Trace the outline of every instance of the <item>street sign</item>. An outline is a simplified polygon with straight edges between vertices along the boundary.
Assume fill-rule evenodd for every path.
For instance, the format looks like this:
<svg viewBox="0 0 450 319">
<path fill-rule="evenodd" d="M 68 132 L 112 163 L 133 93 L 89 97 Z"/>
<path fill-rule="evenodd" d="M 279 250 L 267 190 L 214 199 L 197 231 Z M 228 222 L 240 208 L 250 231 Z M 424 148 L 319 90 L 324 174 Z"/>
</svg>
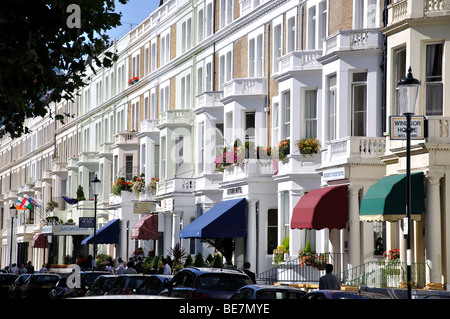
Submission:
<svg viewBox="0 0 450 319">
<path fill-rule="evenodd" d="M 407 124 L 405 116 L 390 116 L 389 126 L 390 128 L 390 138 L 394 140 L 406 140 L 406 130 Z M 427 135 L 427 122 L 425 118 L 421 116 L 411 117 L 411 140 L 419 140 L 424 139 Z"/>
<path fill-rule="evenodd" d="M 79 217 L 79 227 L 82 228 L 94 228 L 95 226 L 95 224 L 94 217 Z"/>
</svg>

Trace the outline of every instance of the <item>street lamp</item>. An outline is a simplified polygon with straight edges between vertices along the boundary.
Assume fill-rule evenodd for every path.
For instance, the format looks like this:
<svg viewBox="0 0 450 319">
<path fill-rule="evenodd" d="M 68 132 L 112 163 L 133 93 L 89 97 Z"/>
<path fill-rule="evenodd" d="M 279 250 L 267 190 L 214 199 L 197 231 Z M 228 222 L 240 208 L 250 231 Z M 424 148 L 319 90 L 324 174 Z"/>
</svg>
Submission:
<svg viewBox="0 0 450 319">
<path fill-rule="evenodd" d="M 413 77 L 411 67 L 409 67 L 407 75 L 398 82 L 398 100 L 400 112 L 405 116 L 407 125 L 406 130 L 407 141 L 406 148 L 406 182 L 407 186 L 406 191 L 406 225 L 404 221 L 404 235 L 407 241 L 407 281 L 408 299 L 412 299 L 412 294 L 411 283 L 412 279 L 411 272 L 412 259 L 411 246 L 411 150 L 411 117 L 414 115 L 418 99 L 418 94 L 420 87 L 420 81 Z"/>
<path fill-rule="evenodd" d="M 11 270 L 12 262 L 12 258 L 13 240 L 13 219 L 14 217 L 17 213 L 16 208 L 14 204 L 14 202 L 10 208 L 11 222 L 11 226 L 10 243 L 10 260 L 9 265 Z"/>
<path fill-rule="evenodd" d="M 100 187 L 100 183 L 101 181 L 97 178 L 96 174 L 94 178 L 91 182 L 92 191 L 94 196 L 94 228 L 93 247 L 94 251 L 93 254 L 93 258 L 92 263 L 93 269 L 96 265 L 96 249 L 97 251 L 96 243 L 96 239 L 97 219 L 97 197 L 99 193 Z"/>
</svg>

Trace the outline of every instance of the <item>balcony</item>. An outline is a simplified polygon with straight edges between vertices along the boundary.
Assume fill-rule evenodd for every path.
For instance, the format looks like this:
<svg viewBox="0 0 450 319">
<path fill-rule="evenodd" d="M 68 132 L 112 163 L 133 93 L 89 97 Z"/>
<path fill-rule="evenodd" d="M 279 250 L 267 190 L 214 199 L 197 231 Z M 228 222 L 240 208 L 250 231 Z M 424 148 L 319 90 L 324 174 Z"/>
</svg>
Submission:
<svg viewBox="0 0 450 319">
<path fill-rule="evenodd" d="M 243 163 L 235 164 L 228 166 L 224 167 L 223 174 L 223 182 L 229 182 L 254 177 L 272 177 L 274 173 L 273 161 L 270 157 L 269 159 L 244 159 Z"/>
<path fill-rule="evenodd" d="M 373 164 L 377 164 L 381 163 L 379 156 L 384 155 L 386 147 L 386 141 L 385 137 L 369 137 L 349 136 L 344 138 L 327 142 L 326 144 L 326 148 L 322 150 L 322 166 L 325 167 L 350 163 Z"/>
<path fill-rule="evenodd" d="M 379 49 L 383 48 L 383 35 L 378 28 L 376 29 L 345 30 L 336 33 L 326 38 L 323 48 L 323 56 L 339 51 L 351 51 L 356 50 Z"/>
<path fill-rule="evenodd" d="M 164 195 L 170 193 L 189 193 L 195 191 L 195 179 L 191 178 L 176 178 L 172 179 L 161 181 L 156 184 L 156 197 Z"/>
<path fill-rule="evenodd" d="M 175 110 L 169 110 L 162 113 L 161 114 L 160 122 L 158 126 L 159 129 L 172 125 L 189 125 L 192 123 L 193 119 L 192 110 L 190 109 L 177 109 Z"/>
<path fill-rule="evenodd" d="M 55 161 L 53 161 L 52 166 L 52 174 L 63 174 L 67 173 L 67 162 Z"/>
<path fill-rule="evenodd" d="M 246 97 L 265 96 L 267 93 L 267 78 L 241 78 L 239 79 L 234 79 L 224 84 L 224 96 L 222 101 L 231 99 L 239 97 Z"/>
<path fill-rule="evenodd" d="M 146 119 L 140 122 L 140 133 L 150 133 L 159 132 L 158 126 L 159 124 L 159 119 Z"/>
<path fill-rule="evenodd" d="M 298 153 L 293 153 L 287 156 L 286 160 L 278 162 L 278 171 L 277 175 L 282 176 L 292 174 L 304 173 L 308 174 L 313 173 L 315 174 L 315 168 L 319 167 L 321 163 L 321 158 L 319 153 L 310 155 L 303 155 L 297 152 Z"/>
<path fill-rule="evenodd" d="M 450 0 L 404 0 L 393 3 L 388 6 L 388 27 L 393 25 L 398 24 L 405 22 L 410 19 L 418 19 L 435 17 L 444 16 L 448 16 L 450 13 Z"/>
<path fill-rule="evenodd" d="M 443 144 L 450 144 L 450 117 L 428 117 L 428 136 L 426 139 L 426 143 Z"/>
<path fill-rule="evenodd" d="M 195 114 L 199 114 L 203 112 L 213 111 L 216 110 L 220 110 L 223 106 L 223 102 L 222 104 L 221 100 L 223 97 L 223 92 L 221 91 L 216 91 L 212 92 L 205 92 L 197 96 L 197 104 L 194 110 L 193 110 Z"/>
<path fill-rule="evenodd" d="M 114 135 L 114 146 L 116 147 L 122 145 L 140 144 L 139 143 L 139 139 L 137 136 L 137 132 L 133 131 L 127 131 L 123 132 L 120 132 Z"/>
<path fill-rule="evenodd" d="M 287 54 L 279 58 L 279 69 L 274 76 L 276 78 L 288 73 L 299 71 L 321 70 L 322 64 L 317 61 L 322 55 L 322 50 L 306 50 L 302 51 L 294 51 Z"/>
</svg>

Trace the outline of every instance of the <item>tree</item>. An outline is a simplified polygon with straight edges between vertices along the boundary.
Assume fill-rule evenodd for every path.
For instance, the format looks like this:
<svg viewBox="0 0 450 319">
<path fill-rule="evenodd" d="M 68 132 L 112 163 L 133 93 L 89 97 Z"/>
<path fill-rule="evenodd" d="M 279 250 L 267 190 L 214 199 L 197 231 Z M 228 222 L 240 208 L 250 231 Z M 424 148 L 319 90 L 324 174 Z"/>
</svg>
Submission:
<svg viewBox="0 0 450 319">
<path fill-rule="evenodd" d="M 116 54 L 110 50 L 106 52 L 108 37 L 104 31 L 120 25 L 120 13 L 114 13 L 115 5 L 113 0 L 2 0 L 0 10 L 0 136 L 8 132 L 13 138 L 29 132 L 24 123 L 26 119 L 46 115 L 50 111 L 49 102 L 53 101 L 57 102 L 63 99 L 73 100 L 76 90 L 85 85 L 86 71 L 90 68 L 110 67 L 116 59 Z M 61 122 L 64 115 L 58 114 L 53 117 Z M 124 5 L 129 0 L 119 0 Z"/>
</svg>

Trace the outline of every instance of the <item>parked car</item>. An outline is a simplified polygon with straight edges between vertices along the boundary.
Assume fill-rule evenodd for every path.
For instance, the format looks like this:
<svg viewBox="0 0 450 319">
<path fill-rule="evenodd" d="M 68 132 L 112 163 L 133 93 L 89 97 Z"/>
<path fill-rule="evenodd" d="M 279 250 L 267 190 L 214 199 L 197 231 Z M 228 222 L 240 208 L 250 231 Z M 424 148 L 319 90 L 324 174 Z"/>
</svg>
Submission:
<svg viewBox="0 0 450 319">
<path fill-rule="evenodd" d="M 133 294 L 141 283 L 145 280 L 147 276 L 142 274 L 123 274 L 118 276 L 112 284 L 109 290 L 104 295 L 117 295 L 122 294 L 124 295 Z"/>
<path fill-rule="evenodd" d="M 252 283 L 250 279 L 243 271 L 235 269 L 210 268 L 194 267 L 189 267 L 183 269 L 176 274 L 170 281 L 166 280 L 164 284 L 166 288 L 159 294 L 164 296 L 194 299 L 227 299 L 240 288 L 246 285 L 251 285 Z"/>
<path fill-rule="evenodd" d="M 18 299 L 19 297 L 19 291 L 20 287 L 24 284 L 26 280 L 31 274 L 22 274 L 18 276 L 14 282 L 9 288 L 7 299 Z"/>
<path fill-rule="evenodd" d="M 154 274 L 156 275 L 151 275 L 145 278 L 143 282 L 140 284 L 136 290 L 135 294 L 140 295 L 159 295 L 159 293 L 165 289 L 164 284 L 164 280 L 167 279 L 169 280 L 174 277 L 171 275 L 164 275 Z"/>
<path fill-rule="evenodd" d="M 49 299 L 49 294 L 51 290 L 55 287 L 60 278 L 59 274 L 43 273 L 36 273 L 30 275 L 19 289 L 19 299 Z"/>
<path fill-rule="evenodd" d="M 7 298 L 10 287 L 14 282 L 16 280 L 18 276 L 14 274 L 6 273 L 0 273 L 0 299 L 5 299 Z"/>
<path fill-rule="evenodd" d="M 314 290 L 307 293 L 304 297 L 304 299 L 314 300 L 325 299 L 392 299 L 388 296 L 383 294 L 371 292 L 339 290 Z"/>
<path fill-rule="evenodd" d="M 118 276 L 119 275 L 114 275 L 110 274 L 112 275 L 101 275 L 95 279 L 93 283 L 87 291 L 85 295 L 88 296 L 99 296 L 103 295 L 108 291 L 115 280 Z"/>
<path fill-rule="evenodd" d="M 305 296 L 306 292 L 300 289 L 288 286 L 274 285 L 249 285 L 242 287 L 231 296 L 230 299 L 301 299 Z"/>
<path fill-rule="evenodd" d="M 56 284 L 55 288 L 52 289 L 49 293 L 49 298 L 52 299 L 59 299 L 63 298 L 64 294 L 64 292 L 68 289 L 67 284 L 67 277 L 63 277 L 65 278 L 61 278 Z"/>
<path fill-rule="evenodd" d="M 65 298 L 70 298 L 75 297 L 84 296 L 89 289 L 97 278 L 98 276 L 109 274 L 108 272 L 100 272 L 88 271 L 86 272 L 82 271 L 81 273 L 80 271 L 80 276 L 81 282 L 80 287 L 76 288 L 72 288 L 68 287 L 68 288 L 64 290 L 63 295 L 60 297 Z"/>
</svg>

